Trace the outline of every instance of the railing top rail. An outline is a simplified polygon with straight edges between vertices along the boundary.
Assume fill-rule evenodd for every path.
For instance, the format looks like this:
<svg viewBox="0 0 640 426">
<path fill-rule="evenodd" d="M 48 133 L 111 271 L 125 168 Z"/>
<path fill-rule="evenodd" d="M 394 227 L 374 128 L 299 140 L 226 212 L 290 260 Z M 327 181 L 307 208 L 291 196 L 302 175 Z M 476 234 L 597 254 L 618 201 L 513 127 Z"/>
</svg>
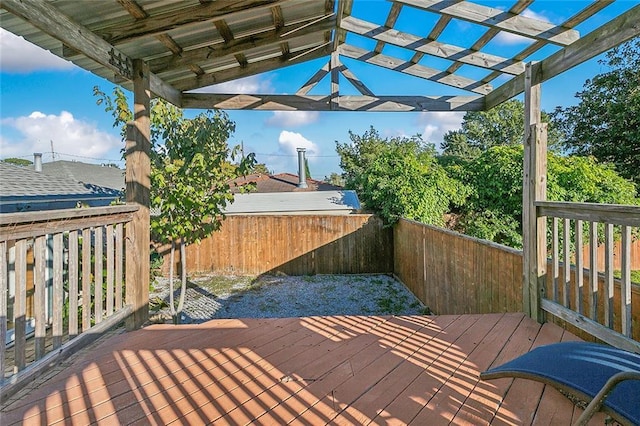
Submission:
<svg viewBox="0 0 640 426">
<path fill-rule="evenodd" d="M 640 206 L 609 204 L 587 203 L 556 202 L 550 201 L 538 201 L 534 203 L 536 205 L 539 217 L 544 216 L 557 217 L 569 219 L 576 219 L 588 221 L 610 223 L 619 225 L 636 226 L 640 226 Z"/>
<path fill-rule="evenodd" d="M 118 205 L 102 207 L 81 208 L 50 210 L 29 212 L 9 213 L 0 214 L 0 226 L 15 225 L 30 223 L 85 218 L 101 216 L 106 216 L 124 213 L 131 213 L 137 211 L 139 207 L 132 204 L 126 204 L 124 205 Z"/>
</svg>

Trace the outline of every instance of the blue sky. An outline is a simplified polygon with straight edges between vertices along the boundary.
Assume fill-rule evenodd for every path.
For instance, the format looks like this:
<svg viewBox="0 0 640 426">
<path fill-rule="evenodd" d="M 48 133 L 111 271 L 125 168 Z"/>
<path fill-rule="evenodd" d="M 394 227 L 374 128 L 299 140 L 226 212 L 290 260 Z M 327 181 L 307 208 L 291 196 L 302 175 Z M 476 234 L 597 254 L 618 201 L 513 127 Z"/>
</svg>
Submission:
<svg viewBox="0 0 640 426">
<path fill-rule="evenodd" d="M 120 158 L 122 143 L 109 115 L 96 105 L 92 90 L 96 85 L 106 92 L 111 92 L 113 84 L 54 56 L 0 28 L 0 158 L 17 157 L 32 159 L 32 152 L 44 152 L 44 161 L 52 161 L 52 144 L 55 158 L 95 163 L 112 162 L 124 165 Z M 361 135 L 372 125 L 385 137 L 422 134 L 424 139 L 439 145 L 445 132 L 459 128 L 464 113 L 437 112 L 429 113 L 280 112 L 228 111 L 237 126 L 230 143 L 235 144 L 244 143 L 245 151 L 256 153 L 258 162 L 264 162 L 274 173 L 285 172 L 297 173 L 295 148 L 300 146 L 307 147 L 311 173 L 314 178 L 322 178 L 340 170 L 334 141 L 347 142 L 349 130 Z M 397 75 L 370 65 L 343 58 L 343 63 L 376 94 L 410 94 L 442 95 L 463 94 L 452 88 Z M 228 83 L 209 90 L 223 92 L 268 93 L 293 93 L 326 62 L 327 58 Z M 581 89 L 586 79 L 607 70 L 594 59 L 544 84 L 542 90 L 543 110 L 552 111 L 557 105 L 568 106 L 576 103 L 575 93 Z M 562 22 L 586 6 L 590 2 L 578 1 L 543 1 L 535 3 L 525 14 L 554 23 Z M 353 14 L 359 18 L 383 24 L 391 3 L 381 0 L 355 0 Z M 508 57 L 526 47 L 528 42 L 502 32 L 482 51 Z M 426 14 L 414 13 L 409 20 L 407 11 L 403 11 L 395 28 L 420 36 L 425 36 L 434 24 Z M 442 35 L 444 42 L 463 46 L 471 44 L 462 37 L 475 40 L 480 36 L 470 24 L 454 20 Z M 617 1 L 600 12 L 600 20 L 576 28 L 583 36 L 605 21 L 638 4 L 637 0 Z M 350 34 L 346 40 L 351 44 L 372 50 L 375 43 Z M 480 78 L 489 73 L 468 66 L 460 69 L 462 76 Z M 410 58 L 411 54 L 402 48 L 386 47 L 383 53 L 401 58 Z M 484 4 L 503 9 L 509 9 L 513 2 L 497 1 L 478 1 Z M 328 78 L 317 86 L 311 94 L 325 94 L 329 92 Z M 355 90 L 341 79 L 341 94 L 356 94 Z M 428 58 L 430 64 L 437 68 L 447 67 L 446 61 Z M 187 116 L 194 115 L 198 111 L 188 111 Z M 545 47 L 539 54 L 549 54 Z M 503 81 L 495 80 L 496 86 Z"/>
</svg>

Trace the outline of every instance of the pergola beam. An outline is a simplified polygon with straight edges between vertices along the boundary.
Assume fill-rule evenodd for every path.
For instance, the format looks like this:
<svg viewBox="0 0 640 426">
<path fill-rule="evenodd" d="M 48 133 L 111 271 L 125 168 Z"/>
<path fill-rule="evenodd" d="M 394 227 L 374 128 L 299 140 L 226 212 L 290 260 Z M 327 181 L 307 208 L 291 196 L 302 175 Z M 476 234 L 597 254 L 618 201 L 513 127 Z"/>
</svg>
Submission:
<svg viewBox="0 0 640 426">
<path fill-rule="evenodd" d="M 640 5 L 638 5 L 583 37 L 571 45 L 541 61 L 533 65 L 532 74 L 533 78 L 532 85 L 538 84 L 548 80 L 578 65 L 635 37 L 640 36 Z M 497 88 L 486 96 L 486 107 L 489 109 L 518 95 L 524 91 L 524 85 L 525 75 L 521 74 Z"/>
<path fill-rule="evenodd" d="M 569 45 L 579 39 L 579 33 L 575 30 L 554 25 L 540 20 L 501 10 L 465 1 L 453 4 L 449 1 L 435 0 L 393 0 L 393 1 L 431 12 L 437 13 L 468 21 L 473 23 L 492 27 L 515 34 L 564 46 Z"/>
<path fill-rule="evenodd" d="M 524 70 L 525 65 L 521 62 L 484 53 L 469 52 L 467 49 L 430 40 L 407 33 L 352 17 L 341 19 L 341 28 L 353 33 L 376 40 L 383 41 L 390 44 L 417 52 L 421 52 L 432 56 L 492 70 L 515 75 L 521 74 Z"/>
<path fill-rule="evenodd" d="M 168 12 L 154 16 L 104 28 L 97 29 L 95 33 L 102 37 L 109 43 L 113 45 L 130 42 L 142 37 L 158 35 L 179 27 L 186 28 L 190 25 L 221 20 L 231 20 L 248 10 L 268 10 L 277 5 L 281 5 L 292 0 L 227 0 L 223 2 L 212 2 L 177 11 Z"/>
<path fill-rule="evenodd" d="M 194 90 L 204 87 L 254 75 L 265 72 L 300 63 L 325 56 L 330 53 L 329 46 L 325 44 L 298 52 L 291 52 L 297 56 L 287 59 L 280 56 L 271 59 L 267 59 L 248 64 L 245 68 L 234 68 L 226 69 L 216 72 L 208 72 L 206 75 L 183 78 L 172 82 L 172 86 L 179 90 Z M 183 99 L 187 94 L 182 94 Z"/>
<path fill-rule="evenodd" d="M 346 44 L 339 46 L 339 53 L 343 56 L 412 76 L 447 85 L 453 87 L 481 94 L 488 94 L 492 89 L 493 86 L 464 77 L 448 73 L 408 61 L 383 54 L 378 54 L 353 46 Z"/>
<path fill-rule="evenodd" d="M 243 52 L 249 49 L 261 47 L 267 47 L 294 39 L 298 37 L 305 36 L 331 30 L 335 25 L 335 18 L 329 17 L 310 26 L 308 21 L 300 23 L 285 26 L 278 30 L 273 29 L 254 35 L 236 38 L 229 42 L 188 50 L 183 52 L 179 55 L 174 55 L 162 57 L 149 61 L 149 65 L 152 72 L 161 72 L 182 67 L 186 67 L 194 63 L 198 63 L 206 61 L 212 58 L 219 58 Z"/>
<path fill-rule="evenodd" d="M 230 110 L 302 111 L 331 111 L 331 95 L 264 95 L 254 94 L 250 95 L 188 93 L 183 95 L 183 108 L 216 108 Z M 342 96 L 335 97 L 337 110 L 342 111 L 406 112 L 413 111 L 480 111 L 484 109 L 483 96 L 441 96 L 437 97 L 417 96 Z"/>
<path fill-rule="evenodd" d="M 133 62 L 131 59 L 88 29 L 74 22 L 48 2 L 29 0 L 3 0 L 2 7 L 11 13 L 20 17 L 75 51 L 79 52 L 115 73 L 115 75 L 130 81 L 134 78 Z M 151 82 L 150 90 L 157 95 L 162 97 L 175 105 L 180 106 L 181 102 L 181 93 L 161 80 L 156 76 L 150 74 L 149 78 Z"/>
</svg>

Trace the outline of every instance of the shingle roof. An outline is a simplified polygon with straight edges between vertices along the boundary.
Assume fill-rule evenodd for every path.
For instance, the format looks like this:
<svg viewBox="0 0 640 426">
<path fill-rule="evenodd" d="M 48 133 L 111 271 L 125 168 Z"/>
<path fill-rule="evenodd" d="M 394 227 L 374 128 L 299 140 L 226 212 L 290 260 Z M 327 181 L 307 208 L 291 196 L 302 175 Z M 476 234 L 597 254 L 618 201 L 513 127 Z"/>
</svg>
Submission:
<svg viewBox="0 0 640 426">
<path fill-rule="evenodd" d="M 28 168 L 0 162 L 0 212 L 7 212 L 28 209 L 36 210 L 56 208 L 66 208 L 69 204 L 74 205 L 76 201 L 96 203 L 107 206 L 111 201 L 121 195 L 120 191 L 89 184 L 84 184 L 67 178 L 52 176 Z"/>
<path fill-rule="evenodd" d="M 94 185 L 114 190 L 121 191 L 125 188 L 124 170 L 114 167 L 105 166 L 80 162 L 60 160 L 42 164 L 42 171 L 47 175 L 71 179 L 77 182 Z"/>
<path fill-rule="evenodd" d="M 238 186 L 249 183 L 256 183 L 256 188 L 254 193 L 300 192 L 331 191 L 341 190 L 341 187 L 333 185 L 317 180 L 309 178 L 306 179 L 308 188 L 298 188 L 299 176 L 288 173 L 283 173 L 275 175 L 257 174 L 249 175 L 245 177 L 241 177 L 234 180 L 236 187 L 232 186 L 232 192 L 238 192 Z"/>
</svg>

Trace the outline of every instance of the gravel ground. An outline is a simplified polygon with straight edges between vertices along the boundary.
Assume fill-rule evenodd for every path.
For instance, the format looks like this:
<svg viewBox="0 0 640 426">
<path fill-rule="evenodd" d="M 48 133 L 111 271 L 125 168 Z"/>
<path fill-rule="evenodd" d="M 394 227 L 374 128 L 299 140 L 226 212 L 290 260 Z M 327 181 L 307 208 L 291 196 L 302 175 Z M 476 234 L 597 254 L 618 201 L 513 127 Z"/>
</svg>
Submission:
<svg viewBox="0 0 640 426">
<path fill-rule="evenodd" d="M 204 276 L 191 279 L 188 284 L 181 323 L 186 324 L 200 323 L 211 319 L 232 318 L 264 318 L 341 315 L 413 315 L 426 313 L 426 309 L 414 295 L 401 283 L 388 275 L 318 275 L 314 276 L 262 276 L 256 279 L 245 277 Z M 153 322 L 169 322 L 171 318 L 168 307 L 169 295 L 169 280 L 165 278 L 157 278 L 150 294 L 151 306 L 151 317 Z M 175 290 L 176 304 L 179 290 Z"/>
</svg>

